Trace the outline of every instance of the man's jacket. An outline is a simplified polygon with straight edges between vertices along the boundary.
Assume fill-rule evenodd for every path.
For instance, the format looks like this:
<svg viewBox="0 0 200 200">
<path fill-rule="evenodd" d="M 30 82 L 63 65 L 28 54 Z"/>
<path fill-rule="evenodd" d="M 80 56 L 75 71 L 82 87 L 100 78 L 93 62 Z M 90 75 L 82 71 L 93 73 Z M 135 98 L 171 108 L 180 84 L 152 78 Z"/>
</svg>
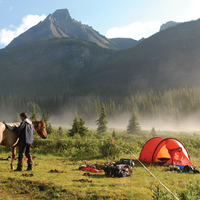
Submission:
<svg viewBox="0 0 200 200">
<path fill-rule="evenodd" d="M 23 142 L 28 144 L 32 144 L 33 142 L 33 135 L 35 131 L 35 130 L 32 123 L 29 119 L 26 119 L 22 121 L 18 127 L 14 127 L 13 130 L 15 132 L 20 133 L 19 136 L 19 142 Z"/>
</svg>

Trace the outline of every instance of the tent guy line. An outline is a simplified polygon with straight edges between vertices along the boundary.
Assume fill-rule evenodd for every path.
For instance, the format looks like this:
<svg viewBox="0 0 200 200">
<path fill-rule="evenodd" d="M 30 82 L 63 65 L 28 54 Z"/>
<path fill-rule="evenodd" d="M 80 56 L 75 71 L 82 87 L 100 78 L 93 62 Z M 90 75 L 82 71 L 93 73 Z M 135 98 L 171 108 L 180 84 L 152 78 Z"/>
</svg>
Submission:
<svg viewBox="0 0 200 200">
<path fill-rule="evenodd" d="M 121 147 L 113 143 L 112 145 L 114 145 L 118 148 L 122 148 L 121 149 L 129 151 L 141 165 L 155 178 L 166 190 L 170 193 L 178 200 L 179 200 L 177 196 L 168 188 L 152 173 L 142 162 L 138 159 L 136 155 L 134 155 L 132 151 L 128 149 Z"/>
</svg>

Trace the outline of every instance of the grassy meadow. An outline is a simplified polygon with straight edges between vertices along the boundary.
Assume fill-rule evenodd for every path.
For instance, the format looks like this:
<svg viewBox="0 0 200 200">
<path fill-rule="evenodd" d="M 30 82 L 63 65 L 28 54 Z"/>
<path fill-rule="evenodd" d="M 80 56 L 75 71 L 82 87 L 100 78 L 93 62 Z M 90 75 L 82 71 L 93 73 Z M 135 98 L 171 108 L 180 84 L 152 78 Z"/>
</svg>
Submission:
<svg viewBox="0 0 200 200">
<path fill-rule="evenodd" d="M 134 156 L 125 151 L 119 149 L 114 146 L 110 146 L 109 138 L 114 137 L 113 141 L 119 146 L 130 149 L 138 158 L 142 147 L 146 141 L 152 137 L 148 132 L 144 132 L 139 136 L 133 136 L 122 133 L 115 134 L 111 133 L 106 133 L 98 138 L 96 133 L 90 133 L 90 141 L 88 138 L 82 139 L 75 135 L 76 139 L 67 137 L 67 132 L 63 131 L 62 133 L 56 132 L 48 137 L 49 140 L 35 140 L 32 146 L 32 153 L 34 158 L 33 172 L 25 172 L 28 163 L 24 162 L 24 172 L 15 172 L 10 169 L 10 161 L 4 160 L 0 160 L 0 194 L 0 199 L 62 199 L 128 199 L 173 199 L 164 187 L 136 160 Z M 199 195 L 199 181 L 200 174 L 186 173 L 181 173 L 166 171 L 167 167 L 148 165 L 144 165 L 167 187 L 180 199 L 198 199 Z M 114 159 L 118 161 L 121 158 L 130 158 L 134 160 L 136 165 L 133 169 L 133 176 L 129 177 L 119 178 L 106 177 L 103 173 L 94 173 L 90 176 L 84 176 L 84 171 L 79 170 L 80 165 L 86 163 L 102 163 L 114 161 Z M 199 151 L 200 143 L 200 137 L 198 133 L 165 133 L 160 133 L 164 137 L 175 137 L 181 141 L 186 147 L 190 154 L 191 160 L 197 169 L 200 169 Z M 0 157 L 6 158 L 11 155 L 11 149 L 6 147 L 0 146 Z M 17 165 L 17 161 L 15 161 L 15 168 Z"/>
</svg>

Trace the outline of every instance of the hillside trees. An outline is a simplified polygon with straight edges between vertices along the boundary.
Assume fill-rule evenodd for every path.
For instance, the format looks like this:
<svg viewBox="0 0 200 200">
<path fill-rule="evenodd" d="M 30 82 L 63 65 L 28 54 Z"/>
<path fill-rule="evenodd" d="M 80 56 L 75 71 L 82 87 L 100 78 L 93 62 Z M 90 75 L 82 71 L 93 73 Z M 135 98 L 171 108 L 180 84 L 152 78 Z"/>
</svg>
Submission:
<svg viewBox="0 0 200 200">
<path fill-rule="evenodd" d="M 37 120 L 37 115 L 34 103 L 32 109 L 32 116 L 29 118 L 33 121 Z"/>
<path fill-rule="evenodd" d="M 14 117 L 13 123 L 16 122 L 20 122 L 19 114 L 17 112 L 15 119 Z"/>
<path fill-rule="evenodd" d="M 42 120 L 43 118 L 46 126 L 46 128 L 48 124 L 47 123 L 50 117 L 49 112 L 46 112 L 46 110 L 43 110 L 42 115 Z"/>
<path fill-rule="evenodd" d="M 40 113 L 40 107 L 37 103 L 32 101 L 28 101 L 24 96 L 13 96 L 9 95 L 9 96 L 0 94 L 0 111 L 1 109 L 0 116 L 0 121 L 3 121 L 4 118 L 7 122 L 11 122 L 16 119 L 18 120 L 16 117 L 16 116 L 18 113 L 27 112 L 29 116 L 31 116 L 33 105 L 34 103 L 36 110 L 37 111 L 35 112 Z"/>
<path fill-rule="evenodd" d="M 70 96 L 68 95 L 70 95 L 69 91 L 69 87 L 67 84 L 67 90 L 64 91 L 62 98 L 62 107 L 64 108 L 68 106 L 69 104 L 69 100 Z"/>
<path fill-rule="evenodd" d="M 27 112 L 31 117 L 33 110 L 33 105 L 35 105 L 35 111 L 39 117 L 44 114 L 40 111 L 47 110 L 50 115 L 54 115 L 58 117 L 65 112 L 73 112 L 76 110 L 83 118 L 91 121 L 97 117 L 101 111 L 103 102 L 106 112 L 108 122 L 111 119 L 116 121 L 120 121 L 123 115 L 129 116 L 132 114 L 132 110 L 135 109 L 140 124 L 144 124 L 149 119 L 153 122 L 167 123 L 167 121 L 171 122 L 175 121 L 181 125 L 186 120 L 190 117 L 190 121 L 198 121 L 200 110 L 200 87 L 187 87 L 183 88 L 172 88 L 166 89 L 163 93 L 158 91 L 156 92 L 152 90 L 148 93 L 134 92 L 128 96 L 121 96 L 121 89 L 117 92 L 110 93 L 104 88 L 107 98 L 99 96 L 90 98 L 81 96 L 77 98 L 70 93 L 69 97 L 69 90 L 62 91 L 62 93 L 50 96 L 34 98 L 34 101 L 23 96 L 0 95 L 0 110 L 1 108 L 0 116 L 1 122 L 4 118 L 8 123 L 14 120 L 16 113 Z M 151 127 L 156 125 L 151 124 Z"/>
</svg>

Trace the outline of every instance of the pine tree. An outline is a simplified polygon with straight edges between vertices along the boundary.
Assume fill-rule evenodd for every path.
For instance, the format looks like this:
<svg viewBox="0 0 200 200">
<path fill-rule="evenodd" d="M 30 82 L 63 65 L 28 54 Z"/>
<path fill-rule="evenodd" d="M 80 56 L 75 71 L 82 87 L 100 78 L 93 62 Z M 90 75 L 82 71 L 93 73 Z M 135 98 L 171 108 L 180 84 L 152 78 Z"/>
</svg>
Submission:
<svg viewBox="0 0 200 200">
<path fill-rule="evenodd" d="M 98 114 L 100 111 L 100 97 L 98 96 L 96 97 L 98 98 L 94 100 L 95 113 Z"/>
<path fill-rule="evenodd" d="M 112 138 L 117 139 L 118 139 L 117 134 L 115 130 L 113 130 L 112 134 Z"/>
<path fill-rule="evenodd" d="M 69 131 L 69 135 L 72 136 L 74 136 L 75 133 L 78 133 L 79 129 L 79 124 L 77 115 L 77 111 L 75 111 L 75 118 L 74 118 L 72 127 Z"/>
<path fill-rule="evenodd" d="M 47 128 L 47 121 L 48 121 L 50 117 L 49 113 L 45 111 L 45 108 L 42 113 L 42 117 L 44 120 L 46 126 Z"/>
<path fill-rule="evenodd" d="M 156 136 L 156 132 L 154 127 L 153 127 L 150 133 L 154 138 Z"/>
<path fill-rule="evenodd" d="M 133 111 L 131 118 L 130 117 L 129 123 L 127 129 L 127 133 L 132 134 L 138 134 L 140 131 L 140 126 L 139 125 L 137 116 L 134 110 Z"/>
<path fill-rule="evenodd" d="M 63 132 L 62 126 L 60 125 L 58 129 L 59 134 L 62 134 Z"/>
<path fill-rule="evenodd" d="M 81 116 L 79 119 L 79 133 L 81 137 L 83 137 L 87 135 L 88 129 L 88 128 L 84 126 L 85 124 L 85 122 Z"/>
<path fill-rule="evenodd" d="M 69 130 L 69 135 L 71 136 L 75 136 L 73 135 L 77 133 L 82 137 L 83 137 L 87 135 L 88 129 L 89 128 L 85 127 L 85 122 L 81 116 L 78 120 L 77 114 L 77 110 L 75 113 L 75 117 L 73 121 L 72 129 Z"/>
<path fill-rule="evenodd" d="M 123 106 L 124 112 L 129 112 L 130 111 L 131 103 L 132 102 L 130 102 L 128 97 L 126 97 L 123 103 Z"/>
<path fill-rule="evenodd" d="M 102 104 L 101 113 L 99 114 L 99 118 L 96 122 L 98 126 L 97 128 L 97 132 L 99 133 L 108 131 L 107 130 L 107 122 L 108 124 L 107 120 L 107 116 L 105 107 L 103 103 Z"/>
<path fill-rule="evenodd" d="M 30 119 L 33 121 L 37 120 L 37 115 L 35 107 L 35 104 L 33 104 L 32 111 L 32 115 Z"/>
<path fill-rule="evenodd" d="M 46 128 L 47 134 L 51 134 L 53 131 L 53 129 L 51 123 L 48 123 L 47 127 Z"/>
</svg>

